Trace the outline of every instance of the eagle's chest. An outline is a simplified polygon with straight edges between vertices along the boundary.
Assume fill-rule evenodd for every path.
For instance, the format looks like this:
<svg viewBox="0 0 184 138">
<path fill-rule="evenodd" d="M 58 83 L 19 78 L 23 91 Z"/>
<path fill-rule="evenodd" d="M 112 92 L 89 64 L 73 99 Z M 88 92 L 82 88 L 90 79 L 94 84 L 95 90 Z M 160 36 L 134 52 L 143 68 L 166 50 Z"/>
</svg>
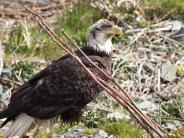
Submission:
<svg viewBox="0 0 184 138">
<path fill-rule="evenodd" d="M 75 97 L 82 97 L 90 99 L 94 98 L 98 93 L 102 91 L 102 89 L 88 74 L 82 71 L 82 69 L 81 68 L 81 72 L 79 75 L 77 70 L 77 73 L 75 72 L 69 74 L 65 76 L 61 75 L 63 74 L 58 74 L 58 76 L 53 76 L 55 77 L 51 79 L 53 80 L 49 87 L 50 94 L 51 93 L 56 94 L 56 93 L 58 94 Z M 94 72 L 94 73 L 98 75 L 98 72 Z"/>
</svg>

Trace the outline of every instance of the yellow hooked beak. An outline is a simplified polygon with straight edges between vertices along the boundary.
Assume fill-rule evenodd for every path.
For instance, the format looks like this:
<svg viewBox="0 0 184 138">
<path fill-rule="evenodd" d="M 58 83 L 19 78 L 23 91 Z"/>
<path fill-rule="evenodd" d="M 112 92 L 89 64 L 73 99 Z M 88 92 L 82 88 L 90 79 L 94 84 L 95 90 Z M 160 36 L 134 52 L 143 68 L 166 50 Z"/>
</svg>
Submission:
<svg viewBox="0 0 184 138">
<path fill-rule="evenodd" d="M 112 35 L 122 36 L 123 32 L 122 34 L 122 28 L 121 28 L 117 26 L 113 26 L 113 27 L 108 29 L 106 32 L 107 34 Z"/>
</svg>

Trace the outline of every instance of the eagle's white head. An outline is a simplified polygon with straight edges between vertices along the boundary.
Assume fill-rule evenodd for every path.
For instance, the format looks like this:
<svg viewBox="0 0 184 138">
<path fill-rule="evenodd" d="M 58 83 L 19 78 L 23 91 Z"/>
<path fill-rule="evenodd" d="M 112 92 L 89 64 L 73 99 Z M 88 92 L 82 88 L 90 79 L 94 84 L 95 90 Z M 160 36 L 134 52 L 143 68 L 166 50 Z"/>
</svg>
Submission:
<svg viewBox="0 0 184 138">
<path fill-rule="evenodd" d="M 112 52 L 113 45 L 111 41 L 111 40 L 114 35 L 121 35 L 122 33 L 122 29 L 120 27 L 116 26 L 111 22 L 105 19 L 101 19 L 91 26 L 88 31 L 87 46 L 91 47 L 95 50 L 99 52 L 104 52 L 108 54 Z"/>
</svg>

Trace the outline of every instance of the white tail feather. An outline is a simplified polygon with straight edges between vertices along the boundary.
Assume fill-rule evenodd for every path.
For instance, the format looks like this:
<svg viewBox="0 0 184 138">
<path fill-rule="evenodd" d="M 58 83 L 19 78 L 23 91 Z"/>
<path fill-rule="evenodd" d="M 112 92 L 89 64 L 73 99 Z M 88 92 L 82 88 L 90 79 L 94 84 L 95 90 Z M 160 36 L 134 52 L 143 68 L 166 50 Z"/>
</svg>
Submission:
<svg viewBox="0 0 184 138">
<path fill-rule="evenodd" d="M 49 128 L 51 124 L 50 125 L 50 120 L 44 120 L 36 119 L 31 117 L 26 114 L 20 114 L 16 119 L 12 125 L 9 129 L 5 134 L 3 137 L 3 138 L 7 138 L 17 136 L 20 138 L 21 138 L 30 130 L 34 130 L 31 132 L 35 133 L 39 131 L 41 128 L 42 132 L 43 130 L 47 130 L 47 132 Z"/>
<path fill-rule="evenodd" d="M 27 132 L 34 122 L 34 119 L 31 117 L 25 114 L 22 114 L 18 116 L 12 125 L 6 133 L 5 132 L 4 138 L 7 138 L 15 136 L 23 137 L 23 135 Z"/>
</svg>

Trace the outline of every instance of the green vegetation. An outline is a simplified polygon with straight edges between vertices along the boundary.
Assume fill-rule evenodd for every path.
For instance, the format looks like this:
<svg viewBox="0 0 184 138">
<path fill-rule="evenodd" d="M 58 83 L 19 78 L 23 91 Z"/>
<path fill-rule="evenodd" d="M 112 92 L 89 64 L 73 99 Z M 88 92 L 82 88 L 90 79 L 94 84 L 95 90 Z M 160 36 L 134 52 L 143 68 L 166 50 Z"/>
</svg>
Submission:
<svg viewBox="0 0 184 138">
<path fill-rule="evenodd" d="M 87 110 L 86 110 L 83 115 L 82 120 L 83 123 L 88 127 L 94 128 L 98 128 L 104 124 L 105 124 L 106 120 L 107 122 L 106 117 L 106 113 L 101 111 Z"/>
<path fill-rule="evenodd" d="M 179 128 L 175 130 L 171 136 L 171 138 L 182 138 L 183 135 L 184 137 L 184 128 Z"/>
<path fill-rule="evenodd" d="M 141 28 L 144 28 L 149 27 L 150 23 L 145 20 L 141 20 L 138 22 L 138 26 Z"/>
<path fill-rule="evenodd" d="M 14 74 L 15 74 L 25 81 L 26 81 L 31 78 L 34 73 L 35 73 L 35 69 L 36 67 L 34 63 L 33 62 L 25 61 L 20 61 L 18 62 L 13 64 L 12 66 Z"/>
<path fill-rule="evenodd" d="M 48 133 L 44 132 L 39 132 L 36 137 L 37 138 L 47 138 L 55 135 L 64 133 L 68 131 L 68 129 L 72 127 L 72 126 L 73 125 L 64 123 L 60 120 L 57 120 L 60 122 L 56 125 L 58 126 L 52 126 L 54 127 L 50 129 L 52 129 L 51 132 Z"/>
<path fill-rule="evenodd" d="M 11 32 L 8 36 L 1 36 L 1 39 L 5 39 L 5 50 L 7 58 L 13 54 L 25 55 L 26 57 L 37 56 L 42 57 L 48 60 L 52 60 L 57 58 L 61 56 L 64 52 L 62 49 L 55 44 L 50 37 L 37 26 L 30 24 L 24 23 L 20 22 L 17 27 L 13 30 Z M 63 15 L 58 15 L 57 23 L 53 25 L 53 27 L 56 33 L 60 35 L 61 33 L 61 29 L 64 28 L 67 34 L 68 33 L 72 38 L 72 39 L 76 41 L 79 46 L 85 45 L 86 40 L 87 28 L 92 24 L 101 18 L 102 18 L 101 12 L 91 7 L 90 5 L 83 4 L 75 7 L 72 11 L 68 11 Z"/>
<path fill-rule="evenodd" d="M 184 1 L 182 0 L 160 0 L 162 1 L 158 0 L 141 0 L 141 2 L 140 6 L 144 9 L 145 9 L 145 14 L 147 14 L 147 16 L 153 16 L 151 17 L 156 16 L 158 18 L 162 18 L 164 17 L 165 19 L 172 18 L 176 19 L 176 18 L 180 19 L 184 19 Z"/>
<path fill-rule="evenodd" d="M 123 120 L 116 121 L 114 120 L 110 120 L 106 118 L 107 114 L 106 113 L 101 111 L 88 110 L 84 112 L 82 120 L 83 123 L 90 128 L 96 128 L 103 129 L 110 134 L 114 134 L 112 135 L 118 138 L 141 138 L 143 135 L 143 129 L 137 126 L 138 125 L 131 124 Z"/>
<path fill-rule="evenodd" d="M 37 134 L 39 135 L 36 136 L 36 138 L 48 138 L 49 136 L 49 134 L 41 132 Z"/>
<path fill-rule="evenodd" d="M 121 122 L 117 122 L 109 123 L 105 124 L 104 129 L 107 132 L 111 134 L 112 134 L 118 138 L 142 138 L 143 136 L 143 130 L 139 127 L 135 125 L 131 124 L 128 123 L 124 121 L 119 121 Z"/>
<path fill-rule="evenodd" d="M 88 4 L 81 4 L 83 5 L 78 5 L 71 11 L 66 12 L 63 17 L 63 14 L 62 17 L 59 17 L 58 22 L 58 23 L 56 26 L 56 30 L 60 30 L 61 30 L 62 26 L 65 30 L 72 38 L 74 40 L 80 45 L 84 45 L 84 44 L 86 41 L 86 36 L 88 27 L 92 25 L 93 23 L 102 18 L 101 12 L 99 10 L 95 9 Z M 59 31 L 57 32 L 59 35 Z"/>
<path fill-rule="evenodd" d="M 82 130 L 82 134 L 87 135 L 91 135 L 92 133 L 92 135 L 97 133 L 97 130 L 93 129 L 87 129 L 83 131 Z"/>
<path fill-rule="evenodd" d="M 162 109 L 166 112 L 162 114 L 166 114 L 164 115 L 167 116 L 169 115 L 170 117 L 181 118 L 182 118 L 183 114 L 184 115 L 181 111 L 182 111 L 182 107 L 184 103 L 183 102 L 182 96 L 181 98 L 174 99 L 167 102 L 163 102 L 162 105 Z"/>
<path fill-rule="evenodd" d="M 30 24 L 25 25 L 25 24 L 20 23 L 18 26 L 18 27 L 11 31 L 11 32 L 6 39 L 5 48 L 5 50 L 7 57 L 12 55 L 12 54 L 16 55 L 17 54 L 24 56 L 25 55 L 26 57 L 37 56 L 42 57 L 48 59 L 54 59 L 61 55 L 62 50 L 58 47 L 56 45 L 47 34 L 43 32 L 38 29 L 38 26 L 34 26 Z"/>
</svg>

